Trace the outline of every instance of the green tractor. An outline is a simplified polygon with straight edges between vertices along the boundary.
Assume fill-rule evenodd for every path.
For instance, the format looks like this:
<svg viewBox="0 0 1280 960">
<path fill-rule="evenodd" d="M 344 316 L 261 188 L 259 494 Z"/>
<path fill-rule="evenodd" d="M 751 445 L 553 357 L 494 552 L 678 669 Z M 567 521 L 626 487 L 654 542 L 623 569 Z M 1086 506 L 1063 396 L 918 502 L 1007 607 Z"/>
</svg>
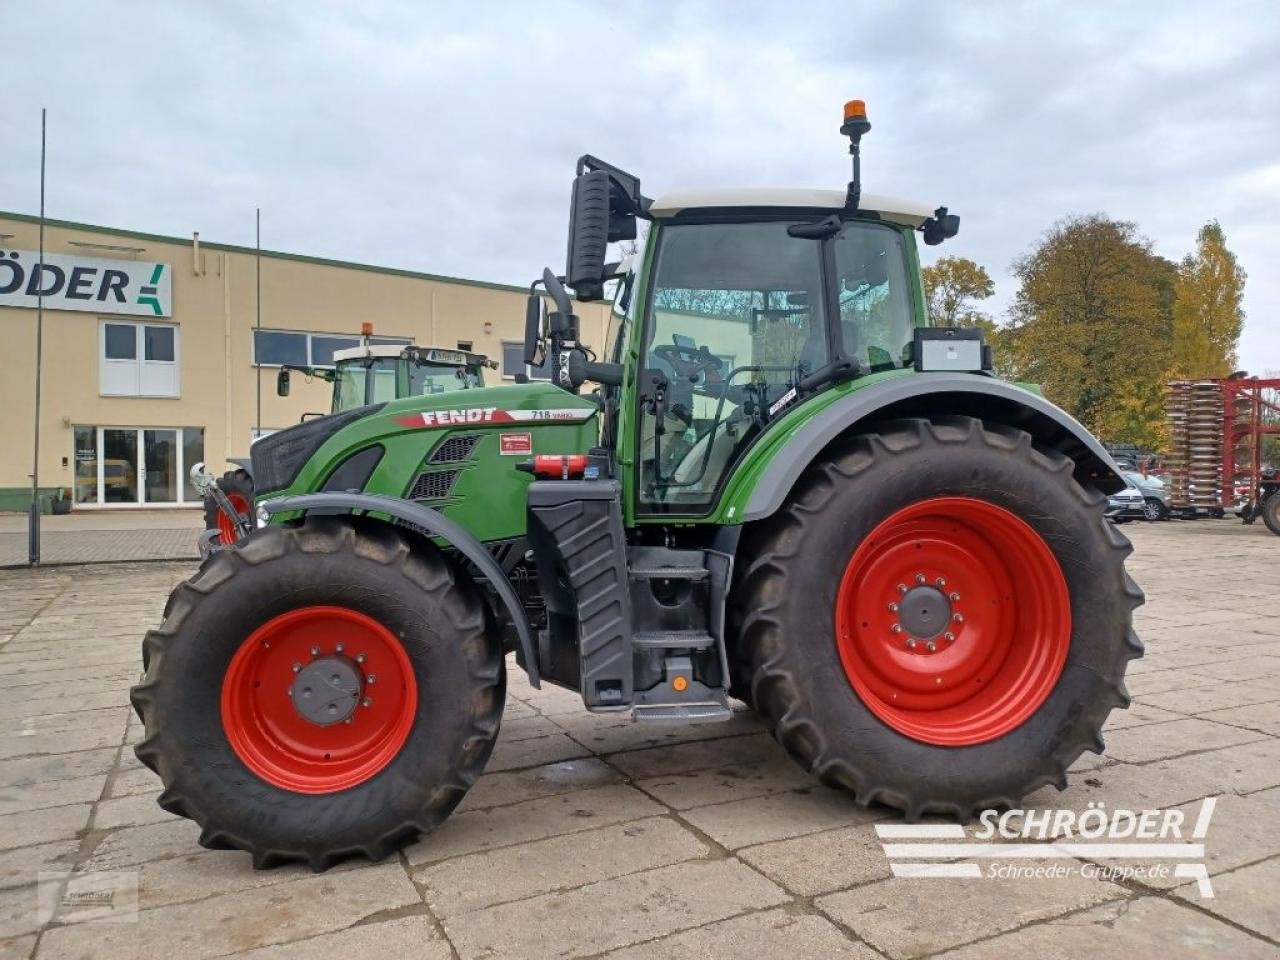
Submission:
<svg viewBox="0 0 1280 960">
<path fill-rule="evenodd" d="M 381 342 L 371 339 L 372 327 L 366 324 L 359 346 L 334 351 L 332 367 L 282 365 L 277 375 L 276 391 L 279 396 L 289 396 L 293 371 L 332 384 L 330 414 L 400 398 L 427 396 L 485 387 L 484 370 L 497 368 L 497 362 L 469 351 Z M 250 517 L 254 491 L 252 459 L 233 459 L 234 468 L 215 480 L 199 463 L 192 471 L 192 482 L 203 494 L 206 531 L 199 542 L 202 557 L 215 547 L 233 543 L 251 529 Z M 320 415 L 305 414 L 304 421 Z"/>
<path fill-rule="evenodd" d="M 997 380 L 978 331 L 927 328 L 916 248 L 955 236 L 959 219 L 941 209 L 860 193 L 857 151 L 867 116 L 856 100 L 845 109 L 855 176 L 846 189 L 730 190 L 643 196 L 637 178 L 585 155 L 574 179 L 566 277 L 547 271 L 530 291 L 525 360 L 550 363 L 554 381 L 394 400 L 314 419 L 255 443 L 256 528 L 173 591 L 162 624 L 143 641 L 144 677 L 131 696 L 146 729 L 136 755 L 163 779 L 162 808 L 199 822 L 204 846 L 248 850 L 259 868 L 300 859 L 318 871 L 354 854 L 380 859 L 442 823 L 481 774 L 500 731 L 509 652 L 534 687 L 550 683 L 579 692 L 586 710 L 647 723 L 714 722 L 731 717 L 730 696 L 749 703 L 802 767 L 863 803 L 964 820 L 1050 783 L 1064 788 L 1068 768 L 1084 750 L 1102 751 L 1101 729 L 1112 708 L 1127 706 L 1124 669 L 1142 650 L 1130 620 L 1143 595 L 1123 569 L 1130 544 L 1103 519 L 1107 493 L 1124 486 L 1115 464 L 1083 427 L 1033 389 Z M 613 283 L 613 329 L 600 357 L 582 343 L 567 286 L 582 300 L 602 299 Z M 641 255 L 606 265 L 608 243 L 636 238 L 639 219 L 650 223 Z"/>
</svg>

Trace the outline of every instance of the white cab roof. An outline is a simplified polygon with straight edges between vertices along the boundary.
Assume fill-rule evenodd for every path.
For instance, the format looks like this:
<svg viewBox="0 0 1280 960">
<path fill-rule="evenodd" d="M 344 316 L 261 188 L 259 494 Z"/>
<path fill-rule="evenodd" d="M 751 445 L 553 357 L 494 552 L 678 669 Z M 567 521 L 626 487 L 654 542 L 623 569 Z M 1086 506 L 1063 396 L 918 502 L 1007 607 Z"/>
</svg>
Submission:
<svg viewBox="0 0 1280 960">
<path fill-rule="evenodd" d="M 672 217 L 681 212 L 693 209 L 744 207 L 776 207 L 839 210 L 845 206 L 846 189 L 772 188 L 737 188 L 676 191 L 661 196 L 654 200 L 649 212 L 656 218 Z M 918 228 L 935 210 L 926 204 L 880 195 L 863 193 L 858 209 L 879 213 L 882 219 Z"/>
<path fill-rule="evenodd" d="M 334 351 L 333 355 L 334 361 L 342 361 L 363 358 L 398 358 L 404 350 L 405 345 L 395 344 L 375 344 L 373 345 L 364 345 Z"/>
</svg>

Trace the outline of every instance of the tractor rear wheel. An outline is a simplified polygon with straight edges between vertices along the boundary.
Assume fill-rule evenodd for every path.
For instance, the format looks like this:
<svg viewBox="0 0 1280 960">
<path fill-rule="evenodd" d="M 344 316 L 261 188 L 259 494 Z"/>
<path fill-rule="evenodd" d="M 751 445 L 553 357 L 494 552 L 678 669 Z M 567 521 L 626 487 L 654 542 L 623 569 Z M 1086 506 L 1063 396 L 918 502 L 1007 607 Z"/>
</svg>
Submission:
<svg viewBox="0 0 1280 960">
<path fill-rule="evenodd" d="M 243 468 L 227 472 L 217 481 L 217 485 L 227 497 L 230 503 L 241 516 L 251 518 L 254 490 L 254 484 L 248 473 Z M 206 530 L 219 530 L 219 543 L 224 546 L 235 542 L 238 538 L 237 526 L 219 508 L 218 504 L 212 497 L 206 496 L 204 500 L 204 517 Z"/>
<path fill-rule="evenodd" d="M 1123 679 L 1127 662 L 1143 652 L 1130 623 L 1143 594 L 1123 570 L 1130 543 L 1104 520 L 1105 498 L 1074 480 L 1072 461 L 1056 451 L 1039 449 L 1025 432 L 960 416 L 886 423 L 878 433 L 855 437 L 812 466 L 780 512 L 747 534 L 732 610 L 740 667 L 750 675 L 752 701 L 792 756 L 831 785 L 848 789 L 863 804 L 878 802 L 902 809 L 911 820 L 929 812 L 967 819 L 986 807 L 1012 805 L 1043 784 L 1065 785 L 1065 771 L 1084 750 L 1102 751 L 1101 728 L 1112 707 L 1129 705 Z"/>
<path fill-rule="evenodd" d="M 498 733 L 506 690 L 501 644 L 475 588 L 430 544 L 413 543 L 389 524 L 319 516 L 298 527 L 268 527 L 209 557 L 194 578 L 174 590 L 162 625 L 144 638 L 145 675 L 130 695 L 146 730 L 136 755 L 163 780 L 162 808 L 200 823 L 202 846 L 248 850 L 257 868 L 301 859 L 318 871 L 355 854 L 379 860 L 442 823 L 483 770 Z"/>
<path fill-rule="evenodd" d="M 1259 509 L 1265 525 L 1273 534 L 1280 535 L 1280 490 L 1275 490 L 1263 502 Z"/>
</svg>

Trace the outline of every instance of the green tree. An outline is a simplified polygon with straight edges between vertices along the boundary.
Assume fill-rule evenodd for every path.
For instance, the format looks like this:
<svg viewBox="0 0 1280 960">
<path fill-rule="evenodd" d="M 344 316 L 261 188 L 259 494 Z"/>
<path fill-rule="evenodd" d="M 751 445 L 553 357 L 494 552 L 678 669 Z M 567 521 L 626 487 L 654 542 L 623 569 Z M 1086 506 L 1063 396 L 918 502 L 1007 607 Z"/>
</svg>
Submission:
<svg viewBox="0 0 1280 960">
<path fill-rule="evenodd" d="M 931 266 L 924 267 L 921 272 L 930 324 L 939 327 L 978 326 L 989 324 L 991 319 L 977 308 L 977 303 L 994 295 L 994 285 L 986 270 L 974 261 L 960 257 L 943 257 Z"/>
<path fill-rule="evenodd" d="M 1235 256 L 1227 247 L 1223 230 L 1215 220 L 1203 225 L 1198 234 L 1195 253 L 1185 257 L 1179 267 L 1174 287 L 1173 322 L 1173 376 L 1188 378 L 1212 378 L 1225 377 L 1234 370 L 1237 360 L 1237 347 L 1244 320 L 1242 298 L 1246 277 Z"/>
<path fill-rule="evenodd" d="M 1163 429 L 1162 392 L 1164 376 L 1171 362 L 1172 298 L 1170 294 L 1176 269 L 1172 263 L 1156 255 L 1134 224 L 1097 214 L 1067 217 L 1054 225 L 1030 252 L 1013 263 L 1013 273 L 1022 282 L 1011 310 L 1011 324 L 1001 331 L 1001 344 L 1014 375 L 1041 384 L 1047 395 L 1106 440 L 1156 446 L 1161 442 Z"/>
</svg>

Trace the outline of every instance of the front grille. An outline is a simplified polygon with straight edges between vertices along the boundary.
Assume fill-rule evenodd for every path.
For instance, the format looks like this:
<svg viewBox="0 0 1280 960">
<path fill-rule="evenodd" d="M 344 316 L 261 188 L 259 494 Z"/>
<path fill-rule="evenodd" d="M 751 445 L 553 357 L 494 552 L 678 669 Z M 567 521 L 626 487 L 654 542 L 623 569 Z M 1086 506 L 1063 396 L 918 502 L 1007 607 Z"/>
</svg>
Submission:
<svg viewBox="0 0 1280 960">
<path fill-rule="evenodd" d="M 447 497 L 451 491 L 456 481 L 460 471 L 456 470 L 421 473 L 416 479 L 407 497 L 412 500 L 435 500 Z"/>
<path fill-rule="evenodd" d="M 470 458 L 481 438 L 479 434 L 449 436 L 431 454 L 428 462 L 434 464 L 443 464 L 463 462 Z"/>
</svg>

